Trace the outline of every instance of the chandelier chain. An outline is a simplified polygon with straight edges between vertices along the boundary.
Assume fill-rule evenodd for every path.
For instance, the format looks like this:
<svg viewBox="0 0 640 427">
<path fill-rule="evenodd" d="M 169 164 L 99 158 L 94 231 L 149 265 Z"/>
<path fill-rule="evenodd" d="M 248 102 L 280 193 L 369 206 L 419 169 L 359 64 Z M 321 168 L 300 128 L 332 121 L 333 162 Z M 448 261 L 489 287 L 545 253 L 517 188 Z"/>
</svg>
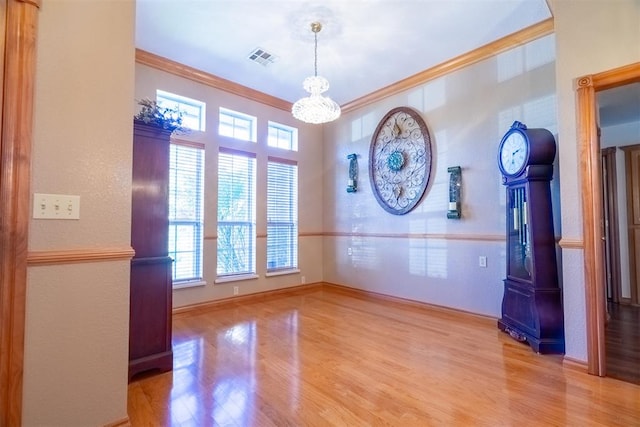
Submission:
<svg viewBox="0 0 640 427">
<path fill-rule="evenodd" d="M 317 31 L 314 31 L 315 46 L 314 51 L 314 75 L 316 76 L 318 75 L 317 68 L 317 45 L 318 45 L 317 41 L 318 35 L 317 36 Z"/>
</svg>

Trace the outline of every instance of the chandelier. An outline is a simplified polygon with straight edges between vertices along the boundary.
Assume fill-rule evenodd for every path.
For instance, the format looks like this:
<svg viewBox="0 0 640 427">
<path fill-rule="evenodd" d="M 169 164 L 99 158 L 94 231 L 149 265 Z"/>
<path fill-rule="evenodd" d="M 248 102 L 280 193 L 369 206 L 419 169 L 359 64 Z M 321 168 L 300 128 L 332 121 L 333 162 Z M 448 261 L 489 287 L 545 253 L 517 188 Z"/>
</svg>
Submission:
<svg viewBox="0 0 640 427">
<path fill-rule="evenodd" d="M 340 106 L 330 98 L 321 94 L 329 89 L 329 83 L 326 78 L 317 75 L 317 34 L 321 31 L 322 27 L 321 23 L 314 21 L 311 25 L 311 30 L 314 34 L 315 43 L 314 58 L 314 75 L 304 79 L 303 83 L 303 87 L 310 95 L 300 99 L 293 104 L 292 109 L 293 116 L 297 119 L 307 123 L 317 124 L 329 122 L 338 118 L 341 113 Z"/>
</svg>

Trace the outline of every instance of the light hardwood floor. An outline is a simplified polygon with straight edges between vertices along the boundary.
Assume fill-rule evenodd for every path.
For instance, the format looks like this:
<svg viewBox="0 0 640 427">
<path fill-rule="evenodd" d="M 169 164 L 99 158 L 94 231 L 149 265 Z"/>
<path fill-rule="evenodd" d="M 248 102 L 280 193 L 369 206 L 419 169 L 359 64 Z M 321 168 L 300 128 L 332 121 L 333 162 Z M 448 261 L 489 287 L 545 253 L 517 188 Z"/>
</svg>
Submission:
<svg viewBox="0 0 640 427">
<path fill-rule="evenodd" d="M 608 312 L 611 319 L 607 322 L 605 334 L 606 340 L 606 371 L 608 376 L 640 385 L 640 307 L 630 305 L 610 304 Z"/>
<path fill-rule="evenodd" d="M 379 298 L 329 285 L 319 285 L 287 293 L 241 302 L 228 302 L 218 307 L 174 315 L 174 368 L 172 372 L 137 379 L 129 385 L 129 415 L 132 426 L 542 426 L 640 426 L 640 386 L 612 379 L 589 376 L 581 366 L 563 364 L 561 356 L 536 354 L 497 329 L 495 320 L 467 314 Z"/>
</svg>

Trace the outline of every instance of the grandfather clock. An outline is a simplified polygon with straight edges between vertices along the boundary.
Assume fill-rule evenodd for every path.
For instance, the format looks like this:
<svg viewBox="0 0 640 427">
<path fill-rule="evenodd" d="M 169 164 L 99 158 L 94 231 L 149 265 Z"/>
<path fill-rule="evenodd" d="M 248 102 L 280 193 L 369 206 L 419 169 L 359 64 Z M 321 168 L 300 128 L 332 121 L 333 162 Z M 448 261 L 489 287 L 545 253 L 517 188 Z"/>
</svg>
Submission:
<svg viewBox="0 0 640 427">
<path fill-rule="evenodd" d="M 502 139 L 499 148 L 498 164 L 506 187 L 506 230 L 507 260 L 502 307 L 502 316 L 498 321 L 498 328 L 517 340 L 528 343 L 537 353 L 564 353 L 564 328 L 561 290 L 559 288 L 550 186 L 556 149 L 555 139 L 547 129 L 529 129 L 523 124 L 516 121 Z"/>
<path fill-rule="evenodd" d="M 170 131 L 157 126 L 134 121 L 132 184 L 132 203 L 131 242 L 135 255 L 131 262 L 130 285 L 129 379 L 139 372 L 152 370 L 165 371 L 171 370 L 173 366 L 171 319 L 172 301 L 172 260 L 168 255 L 168 215 Z"/>
</svg>

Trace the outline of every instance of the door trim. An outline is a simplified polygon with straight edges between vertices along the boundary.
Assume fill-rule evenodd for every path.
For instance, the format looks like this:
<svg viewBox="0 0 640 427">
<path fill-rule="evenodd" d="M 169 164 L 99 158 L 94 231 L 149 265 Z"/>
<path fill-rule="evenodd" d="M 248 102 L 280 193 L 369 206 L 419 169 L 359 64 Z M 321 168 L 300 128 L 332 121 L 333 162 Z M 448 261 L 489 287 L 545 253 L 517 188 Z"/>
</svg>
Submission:
<svg viewBox="0 0 640 427">
<path fill-rule="evenodd" d="M 32 138 L 38 14 L 41 0 L 3 0 L 0 7 L 4 26 L 1 36 L 4 49 L 4 72 L 2 80 L 3 87 L 0 153 L 0 427 L 22 425 L 22 400 L 24 345 L 28 233 L 30 197 L 30 170 Z"/>
<path fill-rule="evenodd" d="M 579 150 L 579 166 L 581 178 L 584 250 L 584 272 L 586 312 L 588 373 L 604 377 L 605 373 L 605 337 L 604 333 L 606 309 L 604 267 L 602 263 L 603 255 L 603 209 L 600 197 L 602 193 L 600 158 L 600 149 L 597 130 L 596 92 L 618 86 L 640 81 L 640 62 L 596 74 L 583 76 L 576 80 L 577 99 L 576 104 L 577 134 Z"/>
</svg>

